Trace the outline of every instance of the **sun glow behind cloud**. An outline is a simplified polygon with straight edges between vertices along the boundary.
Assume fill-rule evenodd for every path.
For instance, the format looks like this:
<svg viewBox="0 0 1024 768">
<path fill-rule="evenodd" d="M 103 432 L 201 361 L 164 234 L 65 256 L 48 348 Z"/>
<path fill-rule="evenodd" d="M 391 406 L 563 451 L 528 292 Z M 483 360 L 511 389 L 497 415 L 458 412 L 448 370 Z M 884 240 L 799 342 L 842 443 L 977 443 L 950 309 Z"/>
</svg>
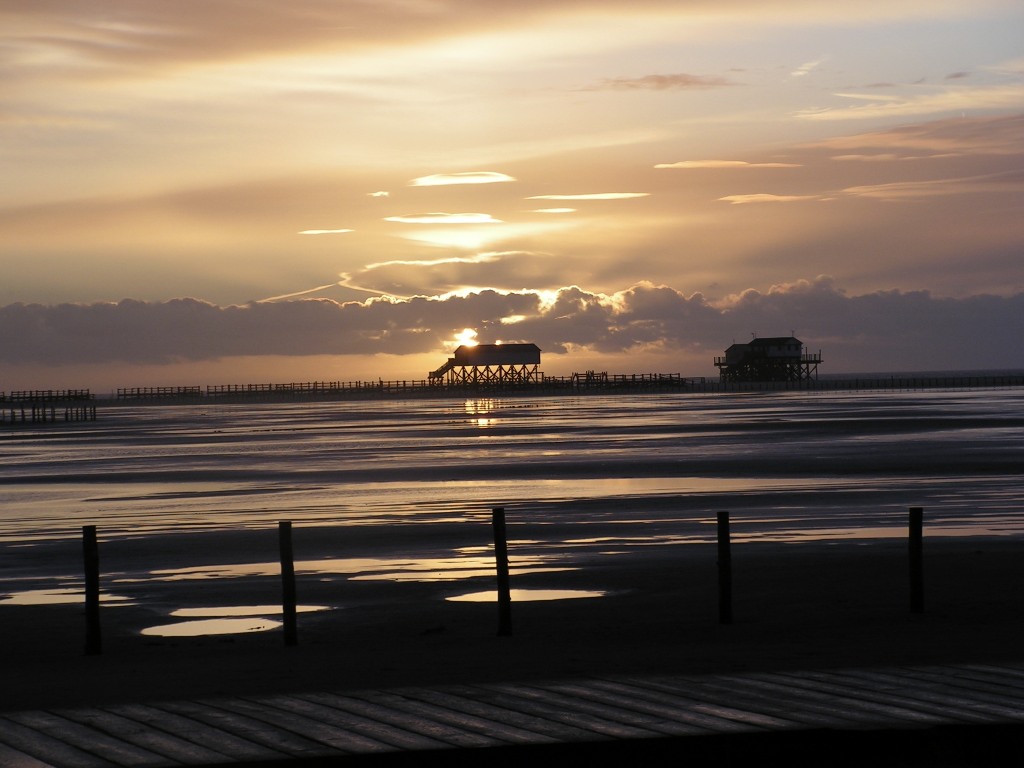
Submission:
<svg viewBox="0 0 1024 768">
<path fill-rule="evenodd" d="M 400 355 L 440 349 L 459 323 L 488 334 L 507 322 L 553 351 L 616 349 L 633 339 L 653 350 L 736 334 L 703 313 L 720 298 L 829 273 L 850 297 L 900 290 L 955 297 L 1010 296 L 1024 289 L 1018 255 L 1023 239 L 1017 178 L 997 174 L 1020 167 L 1024 134 L 1020 3 L 867 0 L 852 7 L 806 2 L 713 2 L 465 4 L 419 2 L 254 4 L 240 25 L 225 0 L 199 4 L 148 3 L 133 20 L 117 9 L 99 14 L 86 3 L 0 5 L 0 47 L 11 61 L 0 102 L 5 189 L 0 189 L 0 249 L 20 257 L 0 287 L 3 305 L 80 306 L 132 297 L 117 313 L 131 329 L 133 312 L 180 312 L 176 296 L 201 297 L 188 311 L 231 325 L 255 297 L 265 296 L 295 317 L 344 308 L 345 355 L 378 354 L 384 341 Z M 870 339 L 871 314 L 829 295 Z M 456 297 L 427 326 L 421 305 Z M 804 294 L 792 290 L 778 316 L 799 313 Z M 236 335 L 237 354 L 263 354 Z M 217 355 L 234 355 L 228 333 Z M 550 295 L 553 315 L 536 314 Z M 201 349 L 203 339 L 174 349 Z"/>
<path fill-rule="evenodd" d="M 453 343 L 456 346 L 476 346 L 480 343 L 477 340 L 478 334 L 476 330 L 468 328 L 465 328 L 456 335 Z"/>
</svg>

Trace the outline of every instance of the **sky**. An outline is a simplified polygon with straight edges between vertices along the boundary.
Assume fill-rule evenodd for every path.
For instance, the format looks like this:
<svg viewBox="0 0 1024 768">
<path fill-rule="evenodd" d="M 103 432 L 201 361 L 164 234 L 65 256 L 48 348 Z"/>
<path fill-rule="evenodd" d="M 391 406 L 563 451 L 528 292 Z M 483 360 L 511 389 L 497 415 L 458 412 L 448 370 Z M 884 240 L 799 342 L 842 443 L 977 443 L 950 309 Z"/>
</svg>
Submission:
<svg viewBox="0 0 1024 768">
<path fill-rule="evenodd" d="M 542 372 L 558 376 L 585 370 L 715 376 L 714 357 L 734 342 L 794 334 L 824 359 L 819 373 L 1024 369 L 1024 4 L 1016 0 L 861 0 L 855 4 L 806 0 L 392 0 L 3 0 L 0 7 L 0 390 L 88 388 L 101 394 L 121 387 L 424 379 L 462 342 L 533 342 L 542 349 Z"/>
</svg>

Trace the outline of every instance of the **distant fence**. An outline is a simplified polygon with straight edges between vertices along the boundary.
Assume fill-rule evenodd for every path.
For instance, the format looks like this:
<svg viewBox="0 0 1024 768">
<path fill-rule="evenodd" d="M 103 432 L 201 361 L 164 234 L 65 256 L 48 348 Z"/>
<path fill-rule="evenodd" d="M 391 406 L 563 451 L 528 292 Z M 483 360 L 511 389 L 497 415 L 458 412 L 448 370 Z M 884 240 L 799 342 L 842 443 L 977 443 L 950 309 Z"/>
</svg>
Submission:
<svg viewBox="0 0 1024 768">
<path fill-rule="evenodd" d="M 102 635 L 100 610 L 102 589 L 97 525 L 84 525 L 82 530 L 85 594 L 85 652 L 89 655 L 102 654 Z M 498 609 L 498 636 L 512 635 L 512 606 L 507 532 L 504 507 L 493 507 L 491 517 L 497 591 L 496 602 Z M 278 521 L 278 538 L 280 561 L 282 623 L 284 644 L 291 647 L 297 644 L 297 595 L 291 521 Z M 717 522 L 718 623 L 733 624 L 732 546 L 728 511 L 718 511 Z M 917 614 L 924 613 L 924 582 L 922 565 L 923 545 L 923 507 L 910 507 L 907 531 L 909 584 L 909 612 Z"/>
</svg>

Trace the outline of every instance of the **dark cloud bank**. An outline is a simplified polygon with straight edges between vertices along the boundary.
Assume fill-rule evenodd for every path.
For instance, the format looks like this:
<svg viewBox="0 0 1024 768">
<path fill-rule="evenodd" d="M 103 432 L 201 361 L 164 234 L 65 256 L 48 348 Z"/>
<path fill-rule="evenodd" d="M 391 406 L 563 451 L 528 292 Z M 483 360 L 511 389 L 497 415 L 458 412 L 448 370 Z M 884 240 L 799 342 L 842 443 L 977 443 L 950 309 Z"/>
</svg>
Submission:
<svg viewBox="0 0 1024 768">
<path fill-rule="evenodd" d="M 17 303 L 0 308 L 0 362 L 7 365 L 158 364 L 263 355 L 351 355 L 432 353 L 444 348 L 458 329 L 475 328 L 481 341 L 532 341 L 547 354 L 657 352 L 665 354 L 666 370 L 699 375 L 673 363 L 673 354 L 680 359 L 716 355 L 735 340 L 795 333 L 814 351 L 821 349 L 833 372 L 1024 368 L 1024 294 L 941 299 L 926 292 L 887 291 L 849 297 L 825 278 L 748 292 L 714 304 L 698 293 L 689 297 L 672 288 L 641 284 L 610 298 L 575 287 L 561 289 L 552 303 L 535 292 L 509 293 L 488 290 L 462 297 L 387 299 L 342 303 L 318 298 L 222 307 L 190 298 L 154 303 L 129 300 L 113 303 L 42 305 Z"/>
</svg>

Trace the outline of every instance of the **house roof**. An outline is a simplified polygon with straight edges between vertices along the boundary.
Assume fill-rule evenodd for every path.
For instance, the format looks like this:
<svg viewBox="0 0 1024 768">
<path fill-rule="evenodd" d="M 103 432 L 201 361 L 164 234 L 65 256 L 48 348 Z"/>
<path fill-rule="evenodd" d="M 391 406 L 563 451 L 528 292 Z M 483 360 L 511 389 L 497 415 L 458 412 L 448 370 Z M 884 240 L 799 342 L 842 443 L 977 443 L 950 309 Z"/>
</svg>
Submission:
<svg viewBox="0 0 1024 768">
<path fill-rule="evenodd" d="M 756 347 L 771 346 L 781 346 L 790 343 L 802 344 L 799 339 L 793 336 L 788 337 L 774 337 L 754 338 L 748 345 Z"/>
</svg>

